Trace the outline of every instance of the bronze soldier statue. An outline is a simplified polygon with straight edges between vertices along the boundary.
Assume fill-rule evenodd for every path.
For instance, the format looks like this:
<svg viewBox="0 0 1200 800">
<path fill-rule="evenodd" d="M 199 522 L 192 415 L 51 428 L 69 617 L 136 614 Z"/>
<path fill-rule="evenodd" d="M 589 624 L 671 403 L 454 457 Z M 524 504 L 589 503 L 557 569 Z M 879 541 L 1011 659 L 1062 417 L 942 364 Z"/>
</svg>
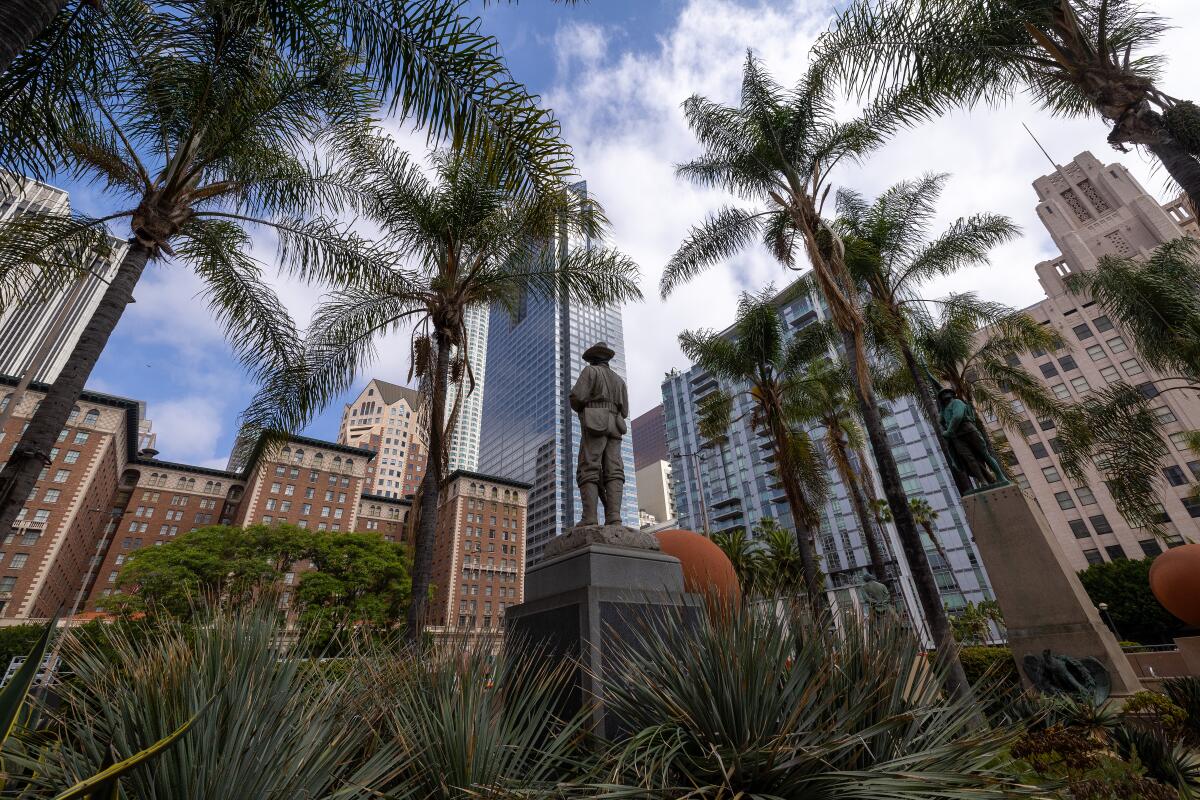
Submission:
<svg viewBox="0 0 1200 800">
<path fill-rule="evenodd" d="M 949 441 L 952 453 L 961 469 L 976 482 L 976 488 L 1008 482 L 1006 476 L 988 441 L 987 437 L 979 425 L 972 407 L 957 396 L 952 388 L 943 388 L 937 393 L 940 407 L 941 434 Z"/>
<path fill-rule="evenodd" d="M 625 381 L 608 366 L 615 353 L 605 342 L 598 342 L 583 352 L 583 359 L 589 363 L 582 371 L 570 394 L 570 405 L 579 415 L 581 433 L 577 472 L 577 482 L 581 498 L 582 513 L 578 526 L 598 525 L 597 506 L 602 499 L 605 512 L 604 525 L 621 525 L 621 506 L 625 478 L 621 447 L 621 440 L 627 429 L 625 420 L 628 415 L 628 396 Z"/>
</svg>

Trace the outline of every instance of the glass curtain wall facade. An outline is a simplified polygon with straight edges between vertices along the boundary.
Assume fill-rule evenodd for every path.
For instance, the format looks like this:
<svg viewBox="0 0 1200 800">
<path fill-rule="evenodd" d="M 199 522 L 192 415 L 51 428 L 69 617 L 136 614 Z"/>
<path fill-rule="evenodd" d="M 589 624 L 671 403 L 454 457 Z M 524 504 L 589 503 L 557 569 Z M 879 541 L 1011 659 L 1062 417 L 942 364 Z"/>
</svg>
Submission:
<svg viewBox="0 0 1200 800">
<path fill-rule="evenodd" d="M 742 528 L 752 532 L 760 520 L 771 519 L 792 532 L 794 525 L 781 488 L 777 487 L 770 441 L 750 428 L 751 401 L 743 386 L 726 384 L 694 365 L 685 371 L 672 371 L 662 384 L 668 448 L 671 460 L 676 510 L 680 527 L 709 533 Z M 927 553 L 946 604 L 952 609 L 993 597 L 977 553 L 954 485 L 935 434 L 914 400 L 904 399 L 883 406 L 887 411 L 884 420 L 906 491 L 911 498 L 923 497 L 938 514 L 932 527 L 950 562 L 942 560 L 932 542 L 927 543 Z M 862 580 L 870 563 L 862 533 L 852 508 L 848 491 L 830 464 L 830 489 L 816 541 L 829 586 L 845 601 Z M 708 443 L 698 432 L 698 403 L 720 387 L 736 396 L 729 438 L 719 444 Z M 828 315 L 823 306 L 801 295 L 780 307 L 787 330 L 794 332 Z M 901 563 L 899 570 L 910 610 L 919 608 L 909 569 Z M 892 557 L 901 552 L 893 527 L 888 524 L 886 547 Z M 863 448 L 873 477 L 879 474 L 868 448 Z M 872 489 L 876 498 L 884 496 L 876 476 Z M 824 429 L 812 428 L 811 435 L 820 442 Z"/>
<path fill-rule="evenodd" d="M 478 470 L 482 414 L 487 364 L 487 351 L 490 310 L 483 306 L 472 306 L 465 311 L 465 324 L 468 336 L 468 358 L 474 382 L 473 390 L 468 384 L 465 388 L 470 390 L 463 396 L 458 419 L 449 443 L 448 466 L 450 473 L 457 470 L 474 471 Z M 456 401 L 458 386 L 452 385 L 448 393 L 446 406 L 448 414 Z"/>
<path fill-rule="evenodd" d="M 577 417 L 569 406 L 569 392 L 584 365 L 582 353 L 597 341 L 606 341 L 616 354 L 610 365 L 624 379 L 627 375 L 620 308 L 597 309 L 579 306 L 562 299 L 554 301 L 527 296 L 520 301 L 515 316 L 499 306 L 490 310 L 487 355 L 487 388 L 484 394 L 478 470 L 531 484 L 527 515 L 527 564 L 538 561 L 547 542 L 573 525 L 579 513 L 579 497 L 575 482 L 575 469 L 580 433 Z M 623 522 L 636 528 L 638 516 L 632 441 L 628 434 L 621 444 L 626 477 L 622 506 Z M 561 256 L 574 247 L 589 247 L 592 242 L 571 242 L 564 231 L 555 244 Z M 586 183 L 580 182 L 573 190 L 586 194 Z"/>
</svg>

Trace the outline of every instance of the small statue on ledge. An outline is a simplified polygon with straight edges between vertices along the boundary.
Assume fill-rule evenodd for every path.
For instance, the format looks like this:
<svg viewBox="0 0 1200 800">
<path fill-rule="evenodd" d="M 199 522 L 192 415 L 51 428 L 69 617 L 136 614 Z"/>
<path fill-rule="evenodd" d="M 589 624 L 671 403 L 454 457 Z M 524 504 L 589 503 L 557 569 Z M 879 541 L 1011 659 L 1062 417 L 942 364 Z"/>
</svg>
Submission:
<svg viewBox="0 0 1200 800">
<path fill-rule="evenodd" d="M 872 615 L 883 615 L 891 609 L 891 593 L 887 586 L 876 578 L 873 573 L 867 571 L 864 575 L 865 581 L 861 587 L 862 598 Z"/>
<path fill-rule="evenodd" d="M 975 482 L 977 488 L 1008 483 L 1007 478 L 991 447 L 985 432 L 981 428 L 971 406 L 957 396 L 952 388 L 941 388 L 937 394 L 940 408 L 941 435 L 948 440 L 951 452 L 959 468 Z"/>
</svg>

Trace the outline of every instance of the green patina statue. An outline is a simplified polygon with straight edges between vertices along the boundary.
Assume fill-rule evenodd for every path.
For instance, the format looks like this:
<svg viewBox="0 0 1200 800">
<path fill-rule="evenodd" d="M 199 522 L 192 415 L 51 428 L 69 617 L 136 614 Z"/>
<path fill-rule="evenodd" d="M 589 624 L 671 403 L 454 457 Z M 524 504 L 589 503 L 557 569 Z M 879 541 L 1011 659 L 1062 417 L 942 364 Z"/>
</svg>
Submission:
<svg viewBox="0 0 1200 800">
<path fill-rule="evenodd" d="M 872 573 L 868 572 L 865 575 L 866 580 L 861 587 L 863 601 L 869 608 L 872 614 L 883 614 L 891 608 L 891 593 L 887 586 L 876 579 Z"/>
<path fill-rule="evenodd" d="M 1080 659 L 1065 655 L 1052 653 L 1049 649 L 1044 649 L 1041 655 L 1027 654 L 1023 660 L 1023 668 L 1031 683 L 1041 692 L 1051 695 L 1065 695 L 1097 705 L 1107 700 L 1111 691 L 1111 679 L 1105 667 L 1095 658 L 1087 657 Z"/>
<path fill-rule="evenodd" d="M 947 439 L 957 467 L 975 482 L 975 488 L 1007 483 L 1007 478 L 991 447 L 987 437 L 981 428 L 972 407 L 957 396 L 953 389 L 941 388 L 938 393 L 940 411 L 941 435 Z"/>
</svg>

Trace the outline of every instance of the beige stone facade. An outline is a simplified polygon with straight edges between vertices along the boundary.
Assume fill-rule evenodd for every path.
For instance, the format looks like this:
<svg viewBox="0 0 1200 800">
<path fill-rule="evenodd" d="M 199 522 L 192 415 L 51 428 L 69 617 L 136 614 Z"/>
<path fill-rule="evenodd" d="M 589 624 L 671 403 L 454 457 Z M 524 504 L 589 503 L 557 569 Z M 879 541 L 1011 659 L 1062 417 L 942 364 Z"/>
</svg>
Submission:
<svg viewBox="0 0 1200 800">
<path fill-rule="evenodd" d="M 433 564 L 434 599 L 430 612 L 430 628 L 435 632 L 498 631 L 502 629 L 504 612 L 510 606 L 522 603 L 524 598 L 526 523 L 529 485 L 473 472 L 457 471 L 448 476 L 443 486 Z"/>
<path fill-rule="evenodd" d="M 1182 432 L 1200 428 L 1200 401 L 1190 392 L 1157 393 L 1153 382 L 1160 377 L 1144 364 L 1127 333 L 1088 298 L 1067 292 L 1063 279 L 1073 272 L 1092 269 L 1102 255 L 1143 256 L 1161 243 L 1183 235 L 1198 235 L 1197 221 L 1181 201 L 1160 206 L 1121 164 L 1104 164 L 1089 153 L 1082 153 L 1067 165 L 1034 181 L 1039 215 L 1062 255 L 1037 265 L 1035 269 L 1047 298 L 1025 309 L 1033 319 L 1056 330 L 1067 344 L 1057 352 L 1026 354 L 1019 363 L 1063 401 L 1077 401 L 1092 391 L 1119 380 L 1138 387 L 1152 400 L 1170 440 L 1159 477 L 1165 540 L 1157 540 L 1148 530 L 1131 528 L 1121 517 L 1099 474 L 1090 473 L 1087 485 L 1075 487 L 1067 479 L 1058 458 L 1054 424 L 1027 414 L 1020 434 L 1006 434 L 1018 464 L 1013 470 L 1016 481 L 1039 505 L 1073 568 L 1124 557 L 1135 558 L 1158 554 L 1163 546 L 1197 538 L 1200 506 L 1188 499 L 1190 481 L 1200 479 L 1200 463 L 1183 445 Z"/>
<path fill-rule="evenodd" d="M 415 390 L 375 379 L 370 381 L 355 400 L 344 407 L 338 438 L 339 443 L 365 448 L 377 452 L 377 457 L 368 470 L 364 491 L 379 496 L 397 499 L 416 495 L 424 474 L 428 455 L 421 433 L 419 418 L 422 402 L 421 395 Z"/>
</svg>

